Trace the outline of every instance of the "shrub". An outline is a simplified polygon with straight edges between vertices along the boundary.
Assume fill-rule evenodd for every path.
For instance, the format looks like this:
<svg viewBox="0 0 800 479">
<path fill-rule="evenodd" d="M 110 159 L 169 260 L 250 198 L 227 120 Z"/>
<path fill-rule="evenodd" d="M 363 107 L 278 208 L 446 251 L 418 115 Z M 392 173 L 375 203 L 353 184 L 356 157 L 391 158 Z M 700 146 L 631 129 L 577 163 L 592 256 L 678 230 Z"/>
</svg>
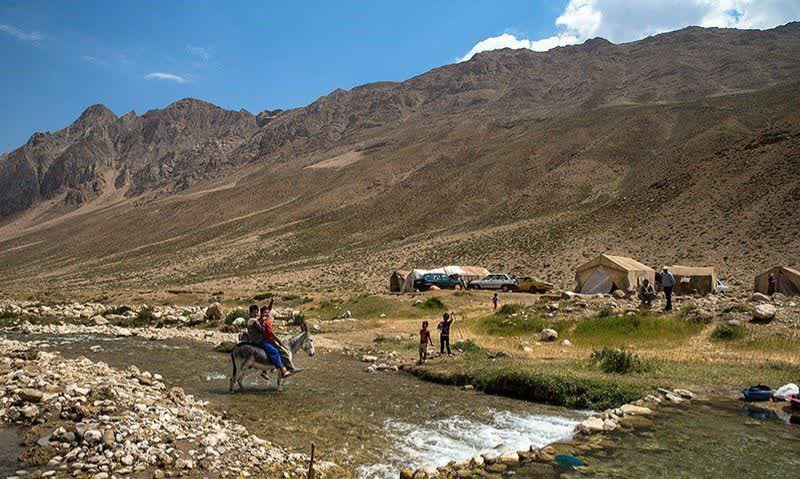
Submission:
<svg viewBox="0 0 800 479">
<path fill-rule="evenodd" d="M 421 303 L 415 305 L 420 308 L 432 310 L 444 310 L 448 308 L 443 301 L 439 298 L 434 296 L 429 298 Z"/>
<path fill-rule="evenodd" d="M 723 310 L 723 314 L 734 313 L 744 313 L 748 314 L 751 313 L 751 308 L 747 304 L 741 303 L 737 303 L 726 307 Z"/>
<path fill-rule="evenodd" d="M 458 341 L 453 344 L 453 348 L 460 350 L 466 353 L 476 353 L 481 351 L 480 346 L 472 340 L 468 339 L 469 340 L 464 340 Z"/>
<path fill-rule="evenodd" d="M 153 322 L 157 319 L 154 315 L 152 307 L 146 306 L 140 309 L 137 314 L 137 322 L 143 324 Z"/>
<path fill-rule="evenodd" d="M 596 350 L 592 352 L 590 359 L 591 363 L 607 373 L 612 373 L 623 374 L 640 371 L 644 369 L 644 363 L 637 355 L 620 349 L 604 348 L 601 350 Z"/>
<path fill-rule="evenodd" d="M 733 341 L 742 338 L 745 334 L 745 330 L 740 324 L 720 323 L 714 330 L 711 335 L 713 339 L 725 341 Z"/>
<path fill-rule="evenodd" d="M 238 309 L 231 311 L 227 313 L 224 320 L 225 324 L 232 325 L 234 321 L 238 318 L 248 318 L 248 313 L 245 309 L 238 308 Z"/>
<path fill-rule="evenodd" d="M 253 300 L 258 301 L 260 301 L 271 298 L 273 294 L 269 292 L 264 292 L 266 293 L 260 293 L 253 296 Z"/>
<path fill-rule="evenodd" d="M 618 315 L 618 313 L 614 307 L 610 306 L 606 306 L 602 308 L 596 313 L 596 317 L 600 318 L 604 318 L 613 317 Z"/>
<path fill-rule="evenodd" d="M 494 313 L 497 315 L 508 316 L 512 316 L 512 315 L 521 313 L 524 309 L 522 304 L 516 303 L 505 303 Z"/>
<path fill-rule="evenodd" d="M 115 306 L 109 309 L 105 310 L 104 314 L 117 315 L 122 315 L 132 310 L 132 308 L 128 306 L 124 305 L 119 305 L 121 306 Z"/>
</svg>

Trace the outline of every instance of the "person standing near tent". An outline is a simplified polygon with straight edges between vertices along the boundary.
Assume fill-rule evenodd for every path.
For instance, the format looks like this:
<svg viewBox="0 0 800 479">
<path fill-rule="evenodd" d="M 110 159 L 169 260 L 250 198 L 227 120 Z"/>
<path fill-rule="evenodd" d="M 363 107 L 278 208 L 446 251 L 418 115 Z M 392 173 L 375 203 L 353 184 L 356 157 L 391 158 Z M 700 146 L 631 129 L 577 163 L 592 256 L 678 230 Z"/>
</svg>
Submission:
<svg viewBox="0 0 800 479">
<path fill-rule="evenodd" d="M 777 281 L 775 277 L 774 273 L 770 273 L 768 279 L 768 296 L 772 296 L 773 295 L 777 292 Z"/>
<path fill-rule="evenodd" d="M 440 332 L 440 354 L 444 356 L 446 347 L 447 355 L 452 355 L 450 345 L 450 329 L 452 324 L 455 320 L 455 313 L 444 313 L 442 321 L 438 324 L 437 328 Z"/>
<path fill-rule="evenodd" d="M 662 278 L 662 286 L 665 294 L 666 300 L 666 305 L 664 311 L 668 312 L 672 310 L 672 294 L 675 283 L 675 279 L 673 274 L 669 270 L 667 266 L 664 266 L 663 271 Z"/>
<path fill-rule="evenodd" d="M 499 300 L 500 302 L 498 293 L 495 292 L 492 298 L 493 310 L 494 311 L 496 311 L 498 307 L 499 302 Z"/>
<path fill-rule="evenodd" d="M 663 289 L 662 284 L 662 276 L 661 272 L 657 271 L 656 271 L 654 276 L 655 282 L 655 291 L 658 292 L 662 290 Z"/>
</svg>

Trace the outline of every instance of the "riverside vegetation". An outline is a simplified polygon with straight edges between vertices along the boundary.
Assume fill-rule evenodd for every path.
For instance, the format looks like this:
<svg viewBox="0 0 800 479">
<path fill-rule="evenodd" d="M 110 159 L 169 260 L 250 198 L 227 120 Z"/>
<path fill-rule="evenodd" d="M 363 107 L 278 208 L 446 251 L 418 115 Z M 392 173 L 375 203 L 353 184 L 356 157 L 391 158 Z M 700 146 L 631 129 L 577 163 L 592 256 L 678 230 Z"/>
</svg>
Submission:
<svg viewBox="0 0 800 479">
<path fill-rule="evenodd" d="M 503 305 L 497 312 L 491 312 L 489 292 L 436 292 L 397 296 L 380 295 L 344 297 L 304 295 L 295 308 L 278 310 L 279 324 L 284 335 L 298 317 L 306 317 L 318 339 L 318 347 L 338 349 L 367 364 L 365 373 L 380 374 L 404 371 L 421 379 L 531 401 L 604 412 L 582 428 L 614 429 L 620 406 L 645 400 L 654 405 L 656 388 L 687 389 L 705 397 L 734 397 L 739 385 L 760 382 L 780 385 L 800 377 L 796 350 L 788 352 L 780 346 L 795 340 L 800 326 L 800 307 L 790 298 L 751 298 L 744 293 L 703 298 L 677 298 L 676 313 L 642 312 L 635 301 L 608 297 L 568 297 L 515 294 L 502 295 Z M 115 306 L 98 303 L 73 303 L 7 302 L 0 309 L 1 326 L 8 332 L 62 336 L 73 334 L 134 335 L 155 339 L 182 338 L 216 344 L 234 341 L 241 309 L 253 295 L 240 295 L 242 299 L 205 306 L 175 306 L 167 304 Z M 455 357 L 436 357 L 424 366 L 413 366 L 419 321 L 427 318 L 434 326 L 444 311 L 456 311 L 458 319 L 452 329 Z M 174 450 L 170 459 L 151 460 L 145 453 L 131 465 L 114 462 L 127 457 L 127 452 L 107 463 L 108 470 L 133 466 L 179 471 L 191 461 L 191 467 L 213 470 L 231 459 L 215 448 L 220 455 L 219 463 L 210 452 L 186 458 Z M 34 424 L 42 411 L 28 409 L 19 388 L 47 391 L 46 383 L 31 372 L 30 379 L 15 383 L 4 394 L 4 403 L 15 409 L 5 420 Z M 8 343 L 3 353 L 7 365 L 23 364 L 19 352 L 30 348 L 20 343 Z M 770 322 L 752 322 L 755 308 L 768 303 L 777 312 Z M 93 370 L 101 380 L 132 373 L 104 369 L 102 365 Z M 295 462 L 276 460 L 289 475 L 299 471 L 302 460 L 298 455 Z M 113 424 L 98 420 L 101 433 Z M 89 467 L 85 470 L 101 475 L 107 470 Z M 204 296 L 204 302 L 219 300 L 219 296 Z M 60 361 L 44 354 L 40 361 Z M 276 452 L 276 457 L 295 457 Z"/>
</svg>

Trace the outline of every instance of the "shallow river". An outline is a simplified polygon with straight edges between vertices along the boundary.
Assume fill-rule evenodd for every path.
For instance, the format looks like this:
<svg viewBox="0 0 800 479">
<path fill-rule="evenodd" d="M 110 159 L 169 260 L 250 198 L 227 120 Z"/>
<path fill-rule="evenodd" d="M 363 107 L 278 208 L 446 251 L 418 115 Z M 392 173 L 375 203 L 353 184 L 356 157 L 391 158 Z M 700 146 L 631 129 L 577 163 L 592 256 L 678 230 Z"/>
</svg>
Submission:
<svg viewBox="0 0 800 479">
<path fill-rule="evenodd" d="M 658 416 L 652 430 L 612 435 L 615 446 L 596 455 L 583 458 L 593 467 L 590 477 L 607 478 L 730 478 L 758 477 L 762 478 L 795 477 L 800 473 L 800 425 L 789 424 L 790 416 L 781 411 L 780 415 L 751 410 L 740 401 L 696 402 L 690 407 L 677 406 L 671 414 Z"/>
<path fill-rule="evenodd" d="M 289 449 L 307 452 L 314 441 L 320 458 L 345 466 L 361 478 L 396 478 L 399 468 L 441 465 L 496 448 L 518 450 L 533 444 L 542 445 L 570 437 L 575 424 L 586 417 L 586 413 L 539 405 L 424 382 L 401 373 L 366 373 L 364 364 L 336 352 L 321 351 L 312 359 L 298 352 L 296 363 L 306 369 L 291 380 L 283 392 L 273 389 L 254 373 L 245 381 L 248 391 L 229 395 L 227 376 L 230 372 L 229 356 L 214 352 L 211 345 L 180 341 L 149 341 L 136 338 L 117 339 L 81 336 L 51 338 L 38 336 L 21 339 L 44 339 L 67 357 L 84 356 L 121 368 L 132 364 L 163 376 L 168 386 L 179 385 L 188 392 L 210 401 L 213 408 L 226 412 L 255 433 Z M 701 478 L 758 476 L 763 477 L 790 477 L 800 471 L 800 426 L 788 424 L 789 416 L 751 414 L 737 401 L 696 402 L 690 407 L 676 407 L 673 413 L 657 415 L 654 429 L 611 435 L 612 447 L 580 457 L 591 467 L 585 476 L 607 478 L 655 478 L 672 477 Z M 528 477 L 523 468 L 516 477 Z"/>
<path fill-rule="evenodd" d="M 35 336 L 24 339 L 46 340 L 66 357 L 84 356 L 122 369 L 133 363 L 141 369 L 161 374 L 168 386 L 181 386 L 189 393 L 210 401 L 213 408 L 224 411 L 260 436 L 292 450 L 308 452 L 313 441 L 320 459 L 333 461 L 348 468 L 361 478 L 396 478 L 400 467 L 438 466 L 496 448 L 513 450 L 526 449 L 532 444 L 539 446 L 570 437 L 576 423 L 586 417 L 586 413 L 540 405 L 427 383 L 402 373 L 366 373 L 364 363 L 336 352 L 319 351 L 312 359 L 300 351 L 295 362 L 305 370 L 289 380 L 287 388 L 280 392 L 253 373 L 245 380 L 246 392 L 228 394 L 229 355 L 214 352 L 212 345 L 181 341 L 150 341 L 137 338 L 117 339 L 85 336 L 53 337 Z"/>
</svg>

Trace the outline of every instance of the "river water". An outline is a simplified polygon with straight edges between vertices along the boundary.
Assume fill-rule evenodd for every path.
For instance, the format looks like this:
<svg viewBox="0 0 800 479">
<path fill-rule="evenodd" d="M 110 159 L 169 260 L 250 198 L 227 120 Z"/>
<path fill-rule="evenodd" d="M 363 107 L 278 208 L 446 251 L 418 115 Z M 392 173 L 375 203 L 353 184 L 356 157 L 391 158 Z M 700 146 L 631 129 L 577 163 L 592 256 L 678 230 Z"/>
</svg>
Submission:
<svg viewBox="0 0 800 479">
<path fill-rule="evenodd" d="M 163 376 L 168 386 L 176 385 L 197 396 L 209 400 L 213 409 L 226 413 L 262 437 L 293 450 L 308 452 L 313 441 L 320 459 L 333 461 L 347 468 L 356 477 L 366 479 L 396 478 L 399 469 L 441 465 L 494 449 L 523 449 L 532 444 L 539 446 L 569 438 L 576 423 L 586 417 L 586 413 L 534 404 L 425 382 L 401 373 L 366 373 L 364 364 L 337 352 L 321 351 L 312 359 L 298 352 L 296 363 L 306 369 L 293 378 L 282 392 L 252 374 L 245 382 L 247 391 L 228 394 L 229 356 L 214 352 L 211 345 L 182 341 L 150 341 L 137 338 L 120 339 L 83 336 L 55 337 L 20 337 L 45 341 L 67 357 L 85 356 L 123 369 L 132 364 Z M 651 429 L 609 435 L 609 447 L 579 455 L 589 466 L 580 476 L 603 478 L 702 478 L 758 476 L 763 477 L 790 477 L 800 471 L 800 426 L 793 425 L 788 414 L 777 415 L 751 411 L 738 401 L 693 402 L 692 406 L 661 407 Z M 0 459 L 2 473 L 15 467 L 3 455 Z M 542 477 L 521 470 L 516 477 Z"/>
<path fill-rule="evenodd" d="M 309 452 L 311 443 L 315 443 L 318 458 L 345 466 L 356 477 L 366 479 L 396 478 L 400 469 L 442 465 L 486 451 L 527 449 L 532 444 L 539 446 L 571 437 L 575 424 L 586 417 L 586 413 L 524 402 L 425 382 L 398 372 L 368 373 L 363 363 L 335 351 L 319 351 L 312 359 L 301 352 L 296 355 L 296 364 L 306 369 L 289 380 L 287 387 L 278 390 L 253 373 L 245 380 L 246 391 L 229 394 L 227 385 L 231 366 L 228 354 L 214 353 L 212 345 L 183 341 L 150 341 L 138 338 L 117 338 L 77 335 L 64 337 L 30 336 L 16 339 L 48 341 L 49 347 L 68 357 L 84 356 L 122 369 L 130 365 L 162 375 L 168 386 L 181 386 L 189 393 L 210 401 L 211 407 L 235 419 L 259 436 L 294 451 Z"/>
<path fill-rule="evenodd" d="M 795 477 L 800 473 L 800 426 L 791 424 L 791 416 L 787 413 L 766 413 L 737 401 L 721 401 L 707 402 L 695 401 L 691 407 L 675 406 L 671 412 L 657 416 L 652 430 L 611 435 L 613 446 L 583 458 L 591 467 L 586 476 L 600 478 L 731 478 L 758 477 L 762 478 Z"/>
</svg>

